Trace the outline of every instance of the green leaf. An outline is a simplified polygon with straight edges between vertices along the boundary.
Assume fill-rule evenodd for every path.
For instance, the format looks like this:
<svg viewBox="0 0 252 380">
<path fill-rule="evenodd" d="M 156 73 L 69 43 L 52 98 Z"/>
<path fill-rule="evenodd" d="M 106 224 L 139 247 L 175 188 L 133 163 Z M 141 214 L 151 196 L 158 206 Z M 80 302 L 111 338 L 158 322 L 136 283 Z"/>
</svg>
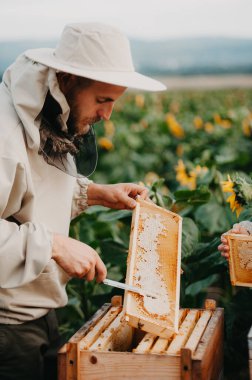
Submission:
<svg viewBox="0 0 252 380">
<path fill-rule="evenodd" d="M 110 222 L 118 220 L 129 217 L 131 217 L 132 213 L 132 211 L 128 210 L 120 210 L 118 211 L 112 211 L 104 212 L 99 215 L 97 219 L 102 222 Z"/>
<path fill-rule="evenodd" d="M 193 283 L 186 287 L 185 294 L 188 295 L 195 296 L 199 293 L 206 291 L 208 286 L 209 286 L 213 283 L 218 279 L 218 275 L 214 274 L 213 274 L 208 277 L 204 279 Z"/>
<path fill-rule="evenodd" d="M 249 208 L 244 209 L 241 213 L 239 217 L 239 221 L 248 220 L 248 221 L 252 221 L 252 209 L 251 207 L 247 207 Z"/>
<path fill-rule="evenodd" d="M 107 263 L 109 262 L 112 265 L 119 265 L 124 267 L 126 266 L 127 252 L 127 248 L 123 245 L 116 242 L 110 239 L 106 239 L 108 240 L 104 240 L 100 243 L 102 255 L 102 259 Z"/>
<path fill-rule="evenodd" d="M 196 225 L 192 219 L 188 218 L 183 218 L 182 233 L 182 258 L 188 257 L 188 256 L 192 255 L 196 246 L 198 242 L 199 235 L 199 231 Z"/>
<path fill-rule="evenodd" d="M 198 224 L 211 234 L 217 233 L 221 233 L 226 232 L 229 228 L 229 222 L 226 215 L 224 207 L 220 205 L 213 200 L 212 202 L 206 204 L 201 206 L 196 210 L 195 215 L 195 219 Z"/>
<path fill-rule="evenodd" d="M 100 212 L 109 211 L 110 209 L 103 206 L 95 205 L 97 206 L 92 206 L 88 208 L 87 209 L 85 212 L 86 215 L 90 215 L 95 214 Z M 82 215 L 83 217 L 83 214 Z"/>
<path fill-rule="evenodd" d="M 155 192 L 159 189 L 164 185 L 165 180 L 164 178 L 160 178 L 160 179 L 154 181 L 151 186 L 151 190 L 153 190 Z"/>
<path fill-rule="evenodd" d="M 220 243 L 220 238 L 215 238 L 209 242 L 203 243 L 204 242 L 197 244 L 197 245 L 194 252 L 194 255 L 190 256 L 186 261 L 188 263 L 190 263 L 196 261 L 198 262 L 204 258 L 212 254 L 212 253 L 217 251 L 217 248 Z"/>
<path fill-rule="evenodd" d="M 195 190 L 179 190 L 174 193 L 176 203 L 197 204 L 202 204 L 208 202 L 210 198 L 211 194 L 209 190 L 204 186 L 203 187 Z"/>
</svg>

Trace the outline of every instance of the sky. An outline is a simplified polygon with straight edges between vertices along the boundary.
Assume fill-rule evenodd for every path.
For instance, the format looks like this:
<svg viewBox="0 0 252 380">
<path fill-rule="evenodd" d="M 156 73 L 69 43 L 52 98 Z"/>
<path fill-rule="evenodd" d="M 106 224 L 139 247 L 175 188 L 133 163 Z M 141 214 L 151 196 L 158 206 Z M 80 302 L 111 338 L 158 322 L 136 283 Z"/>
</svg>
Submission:
<svg viewBox="0 0 252 380">
<path fill-rule="evenodd" d="M 58 38 L 65 24 L 71 22 L 96 21 L 114 25 L 124 31 L 129 37 L 148 40 L 183 37 L 215 36 L 252 38 L 252 0 L 0 0 L 1 19 L 0 28 L 0 41 L 23 39 L 37 39 Z"/>
</svg>

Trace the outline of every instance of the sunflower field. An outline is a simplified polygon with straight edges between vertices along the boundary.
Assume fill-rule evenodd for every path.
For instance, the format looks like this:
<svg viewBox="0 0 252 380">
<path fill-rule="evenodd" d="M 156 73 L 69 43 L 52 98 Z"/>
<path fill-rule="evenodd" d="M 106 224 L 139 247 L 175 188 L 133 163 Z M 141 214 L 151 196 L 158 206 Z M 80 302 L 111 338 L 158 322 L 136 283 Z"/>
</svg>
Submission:
<svg viewBox="0 0 252 380">
<path fill-rule="evenodd" d="M 252 89 L 236 89 L 212 91 L 175 91 L 158 94 L 127 93 L 115 106 L 111 120 L 96 126 L 99 160 L 97 170 L 91 179 L 100 183 L 132 182 L 145 184 L 149 189 L 151 199 L 159 205 L 180 214 L 183 218 L 181 295 L 180 299 L 181 307 L 202 307 L 205 297 L 215 298 L 218 306 L 225 309 L 225 376 L 229 379 L 246 379 L 248 375 L 248 359 L 247 334 L 252 322 L 252 292 L 250 288 L 231 287 L 227 263 L 217 250 L 221 234 L 231 228 L 237 221 L 252 220 L 252 209 L 246 199 L 238 196 L 237 185 L 245 183 L 250 190 L 252 174 Z M 131 211 L 113 211 L 96 205 L 74 220 L 71 225 L 71 236 L 91 245 L 100 254 L 108 269 L 108 278 L 124 282 L 126 270 L 126 260 L 129 243 Z M 69 304 L 58 312 L 61 324 L 61 331 L 69 336 L 105 302 L 109 302 L 112 295 L 121 292 L 104 285 L 74 279 L 68 284 Z"/>
</svg>

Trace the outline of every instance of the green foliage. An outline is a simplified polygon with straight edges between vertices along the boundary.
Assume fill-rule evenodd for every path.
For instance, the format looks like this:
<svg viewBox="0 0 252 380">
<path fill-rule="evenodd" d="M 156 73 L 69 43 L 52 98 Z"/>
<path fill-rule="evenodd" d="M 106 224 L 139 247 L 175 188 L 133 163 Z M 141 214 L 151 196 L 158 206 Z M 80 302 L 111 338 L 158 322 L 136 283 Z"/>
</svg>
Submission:
<svg viewBox="0 0 252 380">
<path fill-rule="evenodd" d="M 97 130 L 100 158 L 96 173 L 92 179 L 97 182 L 110 183 L 133 181 L 145 183 L 149 190 L 150 198 L 157 204 L 180 214 L 183 218 L 182 255 L 182 267 L 184 272 L 181 277 L 181 307 L 202 307 L 204 299 L 214 290 L 219 305 L 225 308 L 225 352 L 227 360 L 227 368 L 238 371 L 245 365 L 246 354 L 242 360 L 239 352 L 240 362 L 232 361 L 240 344 L 245 344 L 247 330 L 251 321 L 251 290 L 241 288 L 233 288 L 230 283 L 227 263 L 216 249 L 220 243 L 220 235 L 229 229 L 239 219 L 231 212 L 221 189 L 221 182 L 229 172 L 242 172 L 249 177 L 251 173 L 252 163 L 252 90 L 232 90 L 207 92 L 195 91 L 140 95 L 130 94 L 117 104 L 113 117 L 112 125 L 105 121 Z M 121 281 L 125 280 L 127 254 L 129 243 L 131 211 L 113 211 L 97 206 L 91 208 L 72 222 L 70 233 L 72 237 L 79 239 L 95 248 L 107 266 L 109 278 Z M 68 306 L 60 311 L 61 329 L 69 335 L 86 320 L 104 303 L 109 301 L 112 294 L 121 292 L 101 284 L 89 283 L 82 280 L 72 280 L 68 286 L 69 301 Z M 252 219 L 252 209 L 242 211 L 239 220 Z M 102 143 L 101 138 L 107 139 L 111 145 Z"/>
</svg>

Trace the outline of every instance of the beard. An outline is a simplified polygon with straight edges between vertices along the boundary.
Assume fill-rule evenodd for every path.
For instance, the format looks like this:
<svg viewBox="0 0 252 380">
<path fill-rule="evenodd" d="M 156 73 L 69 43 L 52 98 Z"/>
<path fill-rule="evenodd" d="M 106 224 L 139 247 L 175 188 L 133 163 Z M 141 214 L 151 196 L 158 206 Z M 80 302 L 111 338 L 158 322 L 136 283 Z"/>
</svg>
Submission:
<svg viewBox="0 0 252 380">
<path fill-rule="evenodd" d="M 83 107 L 80 108 L 80 105 L 77 103 L 76 98 L 76 90 L 74 90 L 65 95 L 67 96 L 66 97 L 70 110 L 69 116 L 67 121 L 68 133 L 73 136 L 78 135 L 83 135 L 87 134 L 90 128 L 90 126 L 100 121 L 101 119 L 100 117 L 96 116 L 87 116 L 89 117 L 82 116 L 83 112 Z"/>
<path fill-rule="evenodd" d="M 76 113 L 74 110 L 70 112 L 69 117 L 67 121 L 67 125 L 69 133 L 70 134 L 74 136 L 75 135 L 84 135 L 88 133 L 91 125 L 95 124 L 101 120 L 101 118 L 99 117 L 89 117 L 83 118 L 81 119 L 79 114 L 76 109 Z"/>
</svg>

